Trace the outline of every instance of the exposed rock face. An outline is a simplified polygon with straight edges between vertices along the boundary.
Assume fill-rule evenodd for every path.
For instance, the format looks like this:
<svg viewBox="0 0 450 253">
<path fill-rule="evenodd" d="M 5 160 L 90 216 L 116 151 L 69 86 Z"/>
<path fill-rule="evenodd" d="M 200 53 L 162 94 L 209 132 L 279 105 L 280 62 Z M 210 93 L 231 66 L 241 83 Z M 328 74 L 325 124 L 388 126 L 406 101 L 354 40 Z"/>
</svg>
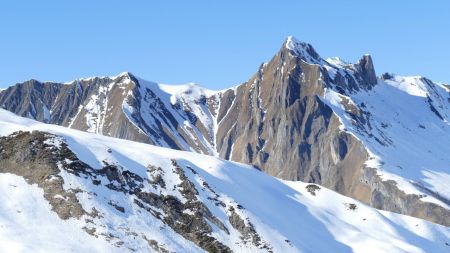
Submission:
<svg viewBox="0 0 450 253">
<path fill-rule="evenodd" d="M 389 210 L 395 212 L 409 215 L 427 220 L 450 227 L 450 210 L 436 204 L 421 201 L 422 196 L 410 194 L 406 194 L 398 189 L 397 184 L 393 181 L 383 181 L 376 173 L 376 169 L 370 168 L 366 168 L 363 175 L 359 178 L 371 188 L 371 195 L 366 197 L 361 196 L 362 200 L 374 207 L 383 210 Z M 445 204 L 450 204 L 449 200 L 441 199 L 443 201 L 448 203 Z M 426 194 L 433 194 L 431 191 Z"/>
<path fill-rule="evenodd" d="M 63 185 L 64 181 L 60 175 L 60 169 L 58 165 L 63 166 L 62 163 L 66 158 L 70 158 L 71 153 L 64 144 L 59 148 L 46 141 L 55 136 L 40 132 L 20 132 L 6 137 L 0 137 L 0 173 L 10 173 L 24 177 L 28 183 L 37 185 L 44 190 L 44 196 L 61 219 L 68 219 L 72 217 L 79 218 L 83 215 L 88 214 L 79 203 L 75 195 L 76 191 L 68 191 L 64 190 Z"/>
<path fill-rule="evenodd" d="M 267 63 L 261 65 L 255 75 L 238 87 L 219 92 L 205 92 L 197 87 L 191 86 L 172 93 L 157 85 L 138 79 L 127 73 L 114 78 L 95 78 L 76 81 L 69 84 L 43 83 L 33 80 L 13 86 L 0 92 L 0 106 L 18 114 L 45 122 L 115 137 L 150 143 L 161 146 L 219 156 L 226 159 L 250 164 L 274 176 L 284 179 L 316 183 L 379 208 L 427 219 L 445 225 L 450 225 L 446 208 L 430 203 L 421 201 L 421 196 L 402 192 L 393 182 L 381 180 L 375 169 L 365 166 L 370 156 L 365 145 L 345 129 L 336 113 L 324 100 L 325 92 L 332 89 L 343 95 L 371 91 L 378 83 L 372 59 L 369 55 L 364 55 L 356 64 L 347 64 L 337 59 L 323 60 L 311 45 L 297 41 L 290 37 L 276 55 Z M 364 103 L 356 105 L 343 97 L 341 104 L 357 130 L 384 145 L 391 143 L 387 136 L 374 136 L 371 131 L 376 129 L 372 124 L 370 110 L 366 110 Z M 428 103 L 431 110 L 443 120 L 447 117 L 430 97 Z M 383 74 L 380 79 L 384 81 L 395 79 L 391 74 Z M 154 183 L 164 188 L 164 181 L 155 176 Z M 426 187 L 423 192 L 431 192 Z M 449 200 L 442 198 L 444 204 Z"/>
<path fill-rule="evenodd" d="M 320 97 L 326 84 L 320 80 L 321 70 L 318 65 L 308 63 L 288 49 L 284 47 L 269 63 L 261 67 L 258 73 L 247 82 L 234 91 L 234 104 L 229 108 L 227 116 L 220 120 L 217 136 L 217 145 L 221 157 L 228 159 L 252 164 L 274 176 L 285 179 L 316 182 L 332 188 L 347 187 L 353 184 L 351 179 L 343 183 L 344 177 L 338 175 L 352 169 L 348 167 L 360 168 L 367 158 L 362 147 L 350 136 L 339 131 L 339 121 L 330 108 L 321 101 Z"/>
<path fill-rule="evenodd" d="M 375 184 L 369 184 L 363 179 L 366 172 L 365 163 L 369 157 L 362 143 L 352 135 L 341 130 L 341 123 L 330 107 L 323 103 L 321 99 L 324 89 L 332 84 L 322 81 L 323 77 L 330 78 L 327 70 L 316 64 L 321 61 L 317 54 L 299 55 L 285 46 L 270 62 L 262 66 L 256 75 L 235 90 L 231 90 L 224 94 L 222 100 L 226 101 L 227 114 L 221 118 L 221 111 L 219 111 L 219 129 L 217 135 L 217 145 L 221 157 L 232 160 L 252 164 L 270 174 L 283 179 L 316 183 L 370 204 L 376 205 L 383 209 L 418 216 L 403 204 L 397 208 L 387 205 L 377 205 L 375 199 L 381 197 L 385 199 L 398 197 L 390 196 L 396 188 L 394 184 L 391 190 L 380 192 Z M 370 56 L 365 56 L 358 64 L 348 66 L 349 71 L 357 71 L 351 74 L 336 75 L 335 80 L 339 80 L 344 93 L 362 89 L 369 89 L 377 83 Z M 348 110 L 352 111 L 356 121 L 362 124 L 367 123 L 364 113 L 348 105 Z M 306 44 L 304 52 L 311 51 L 311 47 Z M 433 220 L 444 221 L 437 218 Z"/>
<path fill-rule="evenodd" d="M 115 78 L 94 78 L 78 80 L 68 84 L 53 83 L 49 82 L 43 83 L 33 80 L 13 86 L 3 91 L 0 95 L 0 106 L 21 116 L 32 118 L 43 122 L 55 124 L 86 131 L 144 142 L 150 142 L 150 138 L 138 130 L 133 125 L 122 111 L 122 100 L 127 96 L 128 92 L 132 92 L 135 87 L 132 75 L 125 74 Z"/>
<path fill-rule="evenodd" d="M 230 224 L 242 234 L 241 238 L 246 242 L 251 243 L 259 247 L 259 248 L 267 250 L 269 252 L 273 252 L 270 245 L 263 241 L 254 228 L 252 223 L 248 220 L 244 220 L 240 215 L 236 213 L 235 209 L 231 206 L 228 211 L 229 211 L 230 215 L 229 216 L 229 220 Z"/>
<path fill-rule="evenodd" d="M 158 84 L 139 80 L 129 73 L 124 73 L 116 77 L 108 77 L 83 79 L 64 84 L 47 82 L 43 83 L 33 80 L 18 84 L 0 92 L 0 106 L 19 115 L 48 123 L 56 124 L 84 131 L 120 138 L 143 142 L 176 149 L 196 151 L 200 153 L 215 154 L 214 148 L 214 139 L 212 114 L 218 105 L 215 97 L 207 97 L 203 94 L 199 94 L 196 101 L 187 104 L 183 95 L 177 102 L 172 104 L 170 94 L 163 92 Z M 183 91 L 188 95 L 190 90 Z"/>
<path fill-rule="evenodd" d="M 362 59 L 359 61 L 358 66 L 360 69 L 363 80 L 365 80 L 369 88 L 370 87 L 374 85 L 377 84 L 377 79 L 376 75 L 371 56 L 369 55 L 364 55 Z"/>
</svg>

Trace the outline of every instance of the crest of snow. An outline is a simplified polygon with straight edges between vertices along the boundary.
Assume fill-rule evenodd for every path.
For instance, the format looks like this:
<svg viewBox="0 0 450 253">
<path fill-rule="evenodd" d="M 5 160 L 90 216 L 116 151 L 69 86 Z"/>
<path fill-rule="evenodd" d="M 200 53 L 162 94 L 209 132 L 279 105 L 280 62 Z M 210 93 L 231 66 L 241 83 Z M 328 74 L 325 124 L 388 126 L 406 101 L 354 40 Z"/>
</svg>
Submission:
<svg viewBox="0 0 450 253">
<path fill-rule="evenodd" d="M 338 57 L 332 57 L 325 60 L 325 61 L 330 64 L 333 65 L 343 67 L 345 67 L 351 64 L 347 62 Z"/>
<path fill-rule="evenodd" d="M 418 76 L 408 77 L 396 76 L 395 75 L 393 80 L 386 80 L 385 82 L 390 85 L 411 95 L 415 96 L 426 97 L 428 93 L 428 90 L 426 86 L 422 80 L 422 77 Z"/>
<path fill-rule="evenodd" d="M 209 97 L 217 93 L 219 91 L 215 91 L 204 88 L 194 83 L 189 83 L 187 84 L 176 85 L 164 84 L 158 84 L 159 88 L 165 92 L 169 94 L 174 95 L 178 97 L 184 95 L 182 94 L 188 95 L 194 99 L 198 99 L 202 96 Z"/>
<path fill-rule="evenodd" d="M 128 72 L 123 72 L 115 76 L 97 76 L 85 77 L 79 78 L 75 80 L 63 82 L 63 84 L 72 84 L 76 82 L 83 81 L 88 82 L 93 80 L 97 78 L 102 79 L 107 78 L 113 80 L 126 76 L 128 76 L 129 78 L 130 73 Z"/>
</svg>

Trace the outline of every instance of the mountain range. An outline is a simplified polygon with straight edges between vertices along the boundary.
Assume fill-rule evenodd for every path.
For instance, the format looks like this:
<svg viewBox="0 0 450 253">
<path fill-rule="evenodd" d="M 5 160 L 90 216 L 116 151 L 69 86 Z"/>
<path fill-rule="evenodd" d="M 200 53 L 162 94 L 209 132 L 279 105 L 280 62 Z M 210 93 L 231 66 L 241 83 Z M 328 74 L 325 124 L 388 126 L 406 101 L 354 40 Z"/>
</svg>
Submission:
<svg viewBox="0 0 450 253">
<path fill-rule="evenodd" d="M 1 120 L 0 125 L 0 166 L 3 170 L 2 181 L 21 186 L 30 195 L 36 185 L 43 191 L 36 209 L 45 214 L 49 222 L 57 219 L 46 212 L 47 201 L 60 220 L 72 222 L 92 236 L 109 239 L 110 244 L 91 244 L 101 251 L 112 245 L 114 249 L 154 250 L 162 252 L 203 250 L 213 252 L 241 251 L 304 252 L 363 252 L 367 245 L 352 237 L 358 235 L 378 252 L 388 249 L 392 252 L 443 252 L 449 249 L 450 204 L 450 146 L 450 86 L 418 76 L 405 77 L 387 73 L 377 76 L 371 56 L 366 54 L 356 63 L 347 63 L 337 58 L 323 59 L 310 44 L 288 37 L 277 54 L 268 62 L 260 65 L 256 72 L 248 81 L 229 89 L 214 91 L 203 88 L 196 84 L 171 85 L 149 82 L 126 72 L 114 77 L 92 77 L 65 83 L 30 81 L 16 84 L 0 91 Z M 52 229 L 70 229 L 59 220 Z M 79 252 L 76 240 L 85 240 L 84 233 L 72 241 Z M 380 235 L 387 231 L 393 232 L 389 240 Z M 30 174 L 27 170 L 41 166 L 45 168 Z M 8 184 L 2 185 L 4 192 L 10 191 Z M 20 177 L 34 185 L 28 186 Z M 325 240 L 330 244 L 322 245 L 320 240 Z M 150 240 L 148 233 L 157 237 Z"/>
</svg>

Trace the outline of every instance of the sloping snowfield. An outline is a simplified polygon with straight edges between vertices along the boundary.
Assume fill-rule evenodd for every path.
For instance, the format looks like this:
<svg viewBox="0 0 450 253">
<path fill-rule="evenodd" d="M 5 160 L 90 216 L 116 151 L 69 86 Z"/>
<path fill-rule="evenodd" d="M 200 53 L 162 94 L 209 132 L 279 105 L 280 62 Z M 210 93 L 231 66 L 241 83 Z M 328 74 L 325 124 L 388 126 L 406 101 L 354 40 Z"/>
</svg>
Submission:
<svg viewBox="0 0 450 253">
<path fill-rule="evenodd" d="M 450 145 L 450 122 L 450 110 L 448 106 L 450 99 L 449 90 L 444 86 L 421 77 L 408 77 L 394 76 L 389 80 L 378 80 L 378 84 L 368 91 L 362 91 L 346 96 L 342 95 L 331 89 L 327 89 L 324 96 L 324 100 L 339 117 L 343 124 L 342 128 L 351 133 L 361 140 L 371 155 L 367 165 L 378 169 L 378 172 L 384 180 L 394 180 L 401 190 L 409 194 L 426 195 L 422 200 L 438 204 L 448 209 L 449 205 L 434 196 L 440 196 L 446 199 L 450 199 Z M 367 119 L 367 124 L 362 126 L 355 125 L 349 114 L 349 108 L 345 108 L 345 103 L 369 115 Z M 434 195 L 420 189 L 425 188 L 434 193 Z"/>
<path fill-rule="evenodd" d="M 118 165 L 144 178 L 150 177 L 146 168 L 149 164 L 162 167 L 167 184 L 177 183 L 171 168 L 171 160 L 176 160 L 186 175 L 199 191 L 199 198 L 228 229 L 229 235 L 216 228 L 211 235 L 235 252 L 266 252 L 267 250 L 242 242 L 239 232 L 229 223 L 226 209 L 215 205 L 201 186 L 205 182 L 220 196 L 220 200 L 228 206 L 244 206 L 236 212 L 253 224 L 256 231 L 273 252 L 450 252 L 450 229 L 442 226 L 414 218 L 377 210 L 324 188 L 299 182 L 284 182 L 267 175 L 249 166 L 194 153 L 179 151 L 77 131 L 58 126 L 45 124 L 20 117 L 0 109 L 0 135 L 5 136 L 17 131 L 43 131 L 59 136 L 80 159 L 95 169 L 99 169 L 104 161 Z M 145 235 L 157 241 L 170 251 L 183 252 L 203 252 L 200 248 L 140 209 L 129 195 L 93 185 L 86 180 L 71 174 L 62 172 L 66 189 L 77 188 L 84 190 L 76 195 L 84 209 L 89 210 L 94 206 L 103 216 L 94 221 L 96 227 L 105 234 L 109 233 L 121 239 L 121 245 L 106 240 L 103 236 L 93 237 L 81 228 L 88 225 L 83 219 L 60 220 L 43 195 L 43 191 L 35 185 L 30 185 L 20 176 L 0 173 L 0 252 L 132 252 L 148 252 L 153 250 L 136 235 Z M 126 211 L 120 212 L 108 205 L 108 200 L 121 205 Z M 123 231 L 136 232 L 132 234 Z"/>
</svg>

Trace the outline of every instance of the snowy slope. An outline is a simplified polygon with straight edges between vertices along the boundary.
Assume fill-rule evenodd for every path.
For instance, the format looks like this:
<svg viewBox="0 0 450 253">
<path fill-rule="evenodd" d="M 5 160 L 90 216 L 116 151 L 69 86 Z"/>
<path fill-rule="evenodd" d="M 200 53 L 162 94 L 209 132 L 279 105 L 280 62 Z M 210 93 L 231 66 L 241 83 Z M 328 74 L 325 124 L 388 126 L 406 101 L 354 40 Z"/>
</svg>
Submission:
<svg viewBox="0 0 450 253">
<path fill-rule="evenodd" d="M 76 156 L 91 167 L 90 175 L 81 173 L 77 175 L 63 168 L 63 164 L 72 164 L 75 158 L 66 159 L 60 166 L 65 190 L 77 189 L 76 196 L 84 210 L 98 210 L 99 215 L 92 217 L 86 214 L 79 218 L 59 219 L 43 195 L 43 191 L 35 185 L 30 185 L 21 177 L 10 174 L 0 174 L 0 186 L 2 205 L 0 209 L 0 251 L 17 252 L 85 252 L 87 248 L 91 252 L 142 252 L 164 250 L 180 252 L 202 252 L 201 248 L 153 214 L 160 212 L 164 218 L 172 214 L 165 209 L 150 205 L 135 204 L 145 198 L 138 198 L 139 193 L 146 192 L 161 196 L 172 196 L 182 203 L 188 203 L 192 197 L 204 204 L 211 214 L 203 209 L 202 213 L 212 230 L 206 234 L 234 252 L 447 252 L 450 248 L 450 229 L 418 219 L 377 210 L 324 188 L 316 189 L 302 182 L 282 182 L 248 166 L 194 153 L 174 150 L 82 132 L 54 125 L 45 124 L 20 117 L 0 109 L 0 135 L 6 136 L 16 131 L 41 131 L 50 133 L 47 143 L 60 148 L 65 142 Z M 139 192 L 134 192 L 130 187 L 134 184 L 121 185 L 100 173 L 106 164 L 114 165 L 125 174 L 144 179 Z M 199 192 L 194 196 L 185 193 L 191 184 Z M 151 184 L 158 174 L 165 184 Z M 187 217 L 197 210 L 183 209 Z M 91 179 L 91 175 L 96 175 L 97 185 Z M 96 229 L 91 237 L 87 232 Z"/>
<path fill-rule="evenodd" d="M 379 79 L 377 84 L 370 90 L 364 90 L 344 95 L 339 93 L 332 88 L 325 91 L 324 100 L 339 117 L 342 123 L 342 129 L 353 134 L 364 143 L 371 156 L 367 162 L 368 167 L 377 168 L 383 180 L 394 180 L 401 190 L 409 194 L 421 195 L 423 201 L 432 202 L 449 209 L 450 197 L 450 153 L 450 126 L 449 121 L 450 111 L 449 107 L 450 95 L 449 90 L 444 86 L 433 82 L 423 77 L 412 77 L 390 76 L 385 79 Z"/>
<path fill-rule="evenodd" d="M 217 127 L 217 118 L 216 118 L 219 102 L 220 92 L 207 89 L 193 83 L 181 85 L 174 85 L 160 84 L 158 85 L 161 90 L 171 95 L 170 100 L 171 104 L 174 105 L 181 104 L 182 108 L 189 109 L 198 119 L 206 129 L 206 133 L 207 140 L 197 129 L 196 133 L 197 137 L 202 143 L 202 144 L 208 148 L 208 154 L 218 156 L 217 151 L 215 147 Z M 212 107 L 210 109 L 205 101 L 210 98 Z M 183 121 L 184 124 L 191 127 L 189 122 Z"/>
<path fill-rule="evenodd" d="M 163 147 L 172 147 L 176 146 L 178 149 L 213 155 L 217 155 L 215 147 L 215 139 L 216 119 L 214 115 L 218 102 L 217 100 L 219 92 L 209 90 L 201 87 L 195 84 L 175 85 L 160 84 L 137 78 L 138 86 L 138 91 L 133 93 L 129 91 L 122 104 L 123 111 L 131 122 L 141 131 L 142 131 L 156 144 Z M 164 129 L 161 133 L 154 133 L 158 129 Z M 132 105 L 129 101 L 137 101 L 136 105 Z M 139 114 L 138 119 L 132 114 Z M 162 135 L 166 135 L 170 138 L 163 138 Z"/>
<path fill-rule="evenodd" d="M 415 76 L 405 77 L 386 73 L 377 78 L 375 74 L 375 70 L 370 56 L 365 54 L 358 63 L 350 64 L 336 57 L 325 60 L 312 53 L 310 45 L 289 37 L 285 45 L 291 52 L 309 64 L 318 65 L 321 69 L 320 79 L 323 83 L 324 89 L 324 94 L 319 96 L 321 100 L 327 104 L 339 118 L 341 123 L 340 130 L 349 133 L 362 142 L 364 147 L 369 154 L 369 158 L 365 163 L 367 167 L 376 168 L 376 173 L 384 182 L 392 180 L 402 192 L 419 196 L 420 200 L 438 205 L 446 209 L 450 209 L 450 145 L 450 91 L 448 86 L 433 82 L 425 77 Z M 409 210 L 396 210 L 404 213 Z M 388 195 L 394 195 L 391 191 Z"/>
<path fill-rule="evenodd" d="M 56 214 L 52 212 L 49 203 L 44 199 L 42 190 L 35 185 L 30 185 L 21 177 L 10 174 L 0 174 L 0 200 L 2 204 L 0 208 L 0 252 L 87 252 L 91 251 L 98 252 L 120 252 L 117 248 L 103 240 L 99 240 L 80 230 L 79 223 L 77 220 L 71 220 L 67 222 L 62 222 Z"/>
</svg>

